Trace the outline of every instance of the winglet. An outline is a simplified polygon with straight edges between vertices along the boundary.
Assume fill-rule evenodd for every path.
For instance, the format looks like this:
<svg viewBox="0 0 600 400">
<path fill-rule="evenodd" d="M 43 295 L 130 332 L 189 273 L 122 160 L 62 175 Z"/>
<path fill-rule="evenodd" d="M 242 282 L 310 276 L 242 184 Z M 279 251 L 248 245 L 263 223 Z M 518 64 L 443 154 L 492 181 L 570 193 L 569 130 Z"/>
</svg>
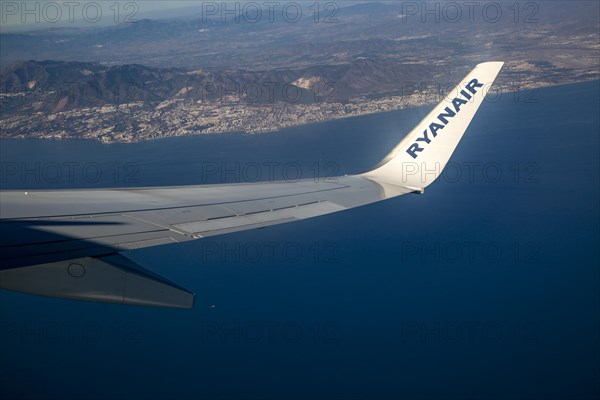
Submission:
<svg viewBox="0 0 600 400">
<path fill-rule="evenodd" d="M 478 65 L 404 138 L 384 160 L 389 160 L 382 165 L 361 175 L 367 178 L 381 183 L 413 188 L 419 193 L 438 178 L 450 158 L 503 65 L 503 62 L 486 62 Z"/>
</svg>

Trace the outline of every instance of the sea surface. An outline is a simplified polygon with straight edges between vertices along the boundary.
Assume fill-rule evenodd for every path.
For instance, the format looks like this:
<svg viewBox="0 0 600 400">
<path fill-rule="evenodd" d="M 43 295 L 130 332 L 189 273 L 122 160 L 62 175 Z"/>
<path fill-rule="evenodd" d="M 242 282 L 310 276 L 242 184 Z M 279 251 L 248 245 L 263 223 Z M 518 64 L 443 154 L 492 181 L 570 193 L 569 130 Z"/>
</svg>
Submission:
<svg viewBox="0 0 600 400">
<path fill-rule="evenodd" d="M 591 399 L 599 397 L 600 355 L 600 154 L 600 82 L 596 81 L 504 95 L 484 102 L 443 175 L 424 195 L 410 195 L 313 219 L 185 243 L 132 251 L 131 259 L 197 293 L 192 310 L 149 308 L 59 300 L 0 291 L 0 398 L 73 399 L 368 399 Z M 431 106 L 290 128 L 273 134 L 250 135 L 234 134 L 173 138 L 135 144 L 101 144 L 89 141 L 0 140 L 1 189 L 145 186 L 308 178 L 318 179 L 359 172 L 375 165 L 427 112 Z"/>
</svg>

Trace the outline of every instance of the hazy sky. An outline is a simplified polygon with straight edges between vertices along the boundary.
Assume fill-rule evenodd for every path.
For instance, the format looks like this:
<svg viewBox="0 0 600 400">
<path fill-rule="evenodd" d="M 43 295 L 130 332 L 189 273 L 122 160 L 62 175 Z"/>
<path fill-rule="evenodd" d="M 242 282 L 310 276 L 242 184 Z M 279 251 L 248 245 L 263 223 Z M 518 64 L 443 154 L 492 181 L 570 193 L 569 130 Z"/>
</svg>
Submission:
<svg viewBox="0 0 600 400">
<path fill-rule="evenodd" d="M 235 11 L 236 3 L 242 8 L 246 4 L 251 3 L 259 5 L 263 13 L 267 13 L 268 7 L 267 3 L 278 3 L 280 7 L 293 2 L 286 0 L 272 0 L 240 1 L 224 0 L 212 1 L 190 0 L 185 1 L 179 0 L 171 1 L 149 0 L 134 1 L 122 0 L 107 0 L 87 1 L 59 0 L 55 1 L 45 0 L 29 0 L 7 1 L 1 0 L 0 5 L 0 31 L 7 32 L 27 31 L 57 27 L 81 26 L 103 26 L 148 18 L 154 19 L 184 16 L 202 15 L 203 11 L 217 8 L 219 13 L 224 3 L 228 3 L 227 7 Z M 339 7 L 360 2 L 360 1 L 335 1 Z M 299 1 L 295 1 L 307 8 L 316 1 Z M 323 5 L 329 1 L 322 1 Z M 278 7 L 276 4 L 270 7 Z"/>
<path fill-rule="evenodd" d="M 76 26 L 104 26 L 112 24 L 125 22 L 127 20 L 137 20 L 147 18 L 159 18 L 180 15 L 184 12 L 184 8 L 197 8 L 201 12 L 203 2 L 194 0 L 182 1 L 160 1 L 156 0 L 130 1 L 108 1 L 104 0 L 96 1 L 80 1 L 62 0 L 56 1 L 44 0 L 40 1 L 28 0 L 20 1 L 0 1 L 0 23 L 4 32 L 13 31 L 23 31 L 55 27 Z"/>
</svg>

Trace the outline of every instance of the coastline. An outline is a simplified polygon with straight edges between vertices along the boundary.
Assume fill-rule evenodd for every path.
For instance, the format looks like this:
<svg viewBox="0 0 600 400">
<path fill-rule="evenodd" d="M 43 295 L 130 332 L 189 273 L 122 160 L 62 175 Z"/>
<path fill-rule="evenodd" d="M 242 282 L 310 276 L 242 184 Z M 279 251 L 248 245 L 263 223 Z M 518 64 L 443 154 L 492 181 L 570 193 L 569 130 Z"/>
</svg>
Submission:
<svg viewBox="0 0 600 400">
<path fill-rule="evenodd" d="M 94 141 L 104 144 L 130 144 L 174 138 L 211 135 L 252 135 L 275 134 L 286 129 L 308 127 L 317 124 L 347 119 L 347 120 L 397 111 L 430 106 L 438 103 L 443 96 L 431 90 L 402 96 L 385 96 L 365 101 L 364 99 L 353 99 L 346 103 L 322 103 L 306 105 L 285 103 L 254 107 L 239 103 L 231 104 L 210 104 L 205 112 L 214 114 L 215 110 L 222 111 L 222 115 L 216 117 L 225 122 L 200 131 L 192 130 L 185 127 L 171 126 L 170 134 L 158 133 L 149 134 L 126 132 L 111 137 L 105 134 L 106 129 L 90 132 L 82 136 L 73 135 L 66 132 L 42 132 L 34 134 L 0 135 L 0 140 L 12 140 L 35 139 L 54 141 L 55 140 L 75 140 Z M 522 102 L 537 102 L 532 95 L 538 89 L 580 84 L 590 82 L 600 82 L 599 78 L 581 81 L 558 83 L 546 82 L 539 84 L 523 85 L 518 89 L 502 83 L 492 91 L 496 94 L 492 101 L 498 101 L 502 96 L 518 94 L 523 96 Z M 103 106 L 104 114 L 96 109 L 86 109 L 90 114 L 80 114 L 83 110 L 79 110 L 38 116 L 48 118 L 52 121 L 59 116 L 74 118 L 70 114 L 76 114 L 80 119 L 105 114 L 116 114 L 122 112 L 113 106 Z M 15 116 L 0 120 L 0 125 L 13 122 L 22 123 L 31 116 Z M 187 113 L 189 104 L 185 103 L 173 111 L 177 114 Z M 233 126 L 226 121 L 231 118 L 237 123 Z M 231 113 L 243 113 L 243 118 L 237 117 Z M 161 115 L 161 118 L 169 119 L 170 115 Z M 246 112 L 251 109 L 255 114 Z M 269 115 L 278 119 L 268 118 Z M 1 129 L 6 132 L 4 125 Z M 245 125 L 247 129 L 241 129 Z"/>
</svg>

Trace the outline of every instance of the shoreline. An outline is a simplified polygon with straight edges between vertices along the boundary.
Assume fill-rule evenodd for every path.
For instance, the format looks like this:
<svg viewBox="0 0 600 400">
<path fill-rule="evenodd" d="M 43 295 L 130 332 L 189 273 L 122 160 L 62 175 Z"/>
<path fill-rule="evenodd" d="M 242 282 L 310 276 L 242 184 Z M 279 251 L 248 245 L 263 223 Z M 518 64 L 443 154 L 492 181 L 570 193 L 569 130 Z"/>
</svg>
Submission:
<svg viewBox="0 0 600 400">
<path fill-rule="evenodd" d="M 440 94 L 429 92 L 420 92 L 416 95 L 394 96 L 385 96 L 362 103 L 357 100 L 348 102 L 356 107 L 370 108 L 363 112 L 352 111 L 338 114 L 329 114 L 328 118 L 316 119 L 305 119 L 294 123 L 277 125 L 268 129 L 253 129 L 249 130 L 229 129 L 222 130 L 218 129 L 202 132 L 186 133 L 148 137 L 129 137 L 123 136 L 119 139 L 106 140 L 102 135 L 92 135 L 83 137 L 35 135 L 31 136 L 17 135 L 6 137 L 4 134 L 0 135 L 0 140 L 21 140 L 32 139 L 53 141 L 74 140 L 91 141 L 103 144 L 133 144 L 175 138 L 201 136 L 237 135 L 248 136 L 270 134 L 276 134 L 284 130 L 291 129 L 342 120 L 348 120 L 399 111 L 425 107 L 437 104 L 441 99 Z M 560 83 L 543 83 L 538 85 L 524 86 L 516 90 L 505 90 L 511 87 L 501 83 L 495 90 L 502 96 L 515 93 L 526 93 L 545 88 L 582 84 L 590 82 L 600 82 L 600 78 L 580 81 Z M 290 106 L 284 103 L 278 106 L 264 107 L 256 107 L 259 112 L 276 113 Z M 241 109 L 253 109 L 245 104 L 227 105 L 217 104 L 209 107 L 220 108 L 231 107 Z M 321 103 L 318 107 L 325 105 L 330 107 L 321 108 L 320 112 L 326 112 L 333 107 L 342 107 L 342 103 Z M 280 118 L 293 116 L 293 112 L 289 114 L 281 113 Z M 386 109 L 376 109 L 387 104 L 393 104 Z M 60 115 L 65 113 L 57 113 L 49 115 Z M 0 120 L 1 125 L 7 120 Z M 425 100 L 420 102 L 415 100 Z M 50 117 L 46 113 L 45 117 Z M 485 101 L 489 101 L 487 97 Z"/>
</svg>

